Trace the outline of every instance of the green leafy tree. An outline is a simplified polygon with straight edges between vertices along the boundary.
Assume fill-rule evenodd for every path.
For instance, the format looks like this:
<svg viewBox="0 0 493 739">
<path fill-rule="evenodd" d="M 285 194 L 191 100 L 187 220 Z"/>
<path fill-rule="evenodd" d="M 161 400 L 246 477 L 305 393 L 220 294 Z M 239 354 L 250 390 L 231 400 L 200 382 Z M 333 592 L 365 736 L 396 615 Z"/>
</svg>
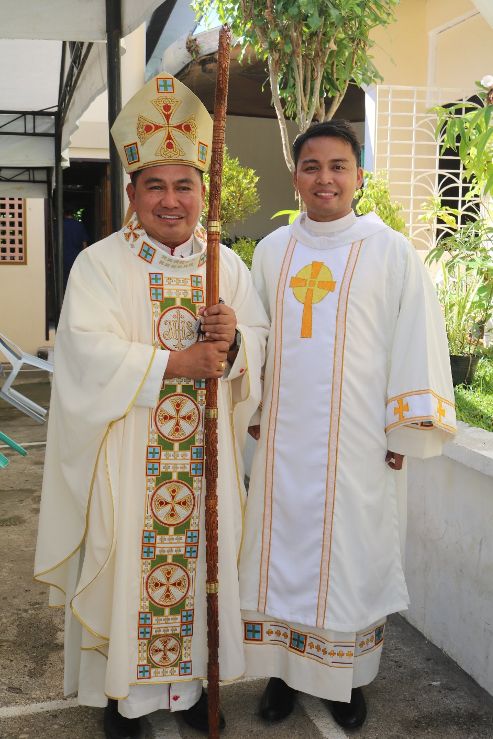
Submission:
<svg viewBox="0 0 493 739">
<path fill-rule="evenodd" d="M 272 98 L 280 126 L 284 157 L 289 170 L 294 171 L 286 122 L 287 118 L 296 120 L 300 131 L 304 132 L 314 120 L 322 121 L 331 119 L 339 106 L 351 81 L 358 85 L 371 83 L 380 78 L 370 53 L 373 43 L 370 37 L 373 28 L 391 23 L 398 0 L 194 0 L 193 7 L 198 14 L 207 15 L 212 9 L 217 12 L 221 21 L 229 23 L 243 50 L 253 49 L 257 57 L 267 62 Z"/>
<path fill-rule="evenodd" d="M 493 194 L 493 76 L 487 76 L 480 82 L 476 94 L 480 102 L 469 101 L 465 104 L 461 103 L 446 107 L 439 106 L 434 109 L 437 114 L 436 138 L 442 140 L 442 153 L 448 148 L 457 151 L 464 167 L 464 178 L 471 183 L 471 188 L 465 198 L 470 199 L 474 197 L 487 198 Z"/>
<path fill-rule="evenodd" d="M 251 269 L 252 263 L 253 255 L 257 242 L 253 239 L 245 237 L 241 237 L 234 242 L 231 246 L 232 250 L 240 257 L 249 269 Z"/>
<path fill-rule="evenodd" d="M 407 235 L 406 226 L 405 222 L 400 213 L 402 210 L 402 205 L 398 202 L 391 200 L 388 181 L 382 174 L 376 176 L 373 173 L 365 171 L 364 176 L 364 187 L 356 191 L 355 196 L 357 203 L 355 209 L 358 214 L 363 215 L 374 212 L 389 226 L 393 229 Z"/>
<path fill-rule="evenodd" d="M 260 208 L 260 202 L 257 188 L 258 178 L 254 169 L 242 166 L 237 158 L 230 157 L 225 147 L 224 155 L 221 196 L 221 210 L 222 238 L 229 237 L 228 226 L 232 223 L 241 222 Z M 207 218 L 208 207 L 209 175 L 205 174 L 204 179 L 207 189 L 204 213 Z"/>
</svg>

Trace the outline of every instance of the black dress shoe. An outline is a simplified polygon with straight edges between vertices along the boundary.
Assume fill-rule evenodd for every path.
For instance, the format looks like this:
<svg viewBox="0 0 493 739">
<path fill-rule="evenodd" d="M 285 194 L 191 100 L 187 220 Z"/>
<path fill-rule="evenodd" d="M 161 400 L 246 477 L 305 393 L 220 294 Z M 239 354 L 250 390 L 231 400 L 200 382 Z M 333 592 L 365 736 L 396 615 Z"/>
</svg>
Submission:
<svg viewBox="0 0 493 739">
<path fill-rule="evenodd" d="M 363 693 L 361 688 L 353 688 L 351 695 L 351 702 L 327 701 L 330 710 L 335 721 L 342 727 L 346 729 L 355 729 L 361 726 L 365 721 L 367 714 L 367 708 Z"/>
<path fill-rule="evenodd" d="M 192 706 L 188 709 L 181 712 L 181 715 L 186 723 L 193 728 L 204 733 L 208 734 L 209 730 L 208 713 L 208 704 L 207 693 L 203 690 L 199 700 Z M 223 730 L 226 724 L 224 716 L 220 709 L 219 716 L 219 729 Z"/>
<path fill-rule="evenodd" d="M 123 716 L 118 712 L 118 700 L 109 699 L 108 704 L 104 710 L 104 717 L 103 724 L 106 739 L 136 739 L 142 736 L 142 728 L 140 719 L 136 718 L 130 719 Z"/>
<path fill-rule="evenodd" d="M 297 691 L 290 687 L 281 678 L 271 678 L 268 683 L 261 698 L 259 709 L 260 716 L 265 720 L 269 722 L 275 722 L 283 719 L 290 715 L 294 707 Z"/>
</svg>

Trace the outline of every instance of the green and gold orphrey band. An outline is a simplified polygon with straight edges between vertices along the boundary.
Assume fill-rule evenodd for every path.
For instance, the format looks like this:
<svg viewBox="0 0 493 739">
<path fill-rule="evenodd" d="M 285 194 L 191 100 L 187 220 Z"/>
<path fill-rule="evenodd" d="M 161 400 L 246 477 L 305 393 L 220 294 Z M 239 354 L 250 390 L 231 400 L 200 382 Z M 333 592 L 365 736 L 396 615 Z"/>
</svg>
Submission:
<svg viewBox="0 0 493 739">
<path fill-rule="evenodd" d="M 205 403 L 205 381 L 178 378 L 166 381 L 161 390 L 158 404 L 149 414 L 147 457 L 145 461 L 146 487 L 144 522 L 142 534 L 140 604 L 138 619 L 138 653 L 137 682 L 189 679 L 193 676 L 191 647 L 194 623 L 195 583 L 200 533 L 199 519 L 204 469 L 204 437 L 203 422 Z M 185 349 L 197 340 L 197 311 L 205 302 L 205 275 L 199 266 L 196 274 L 171 277 L 160 272 L 149 272 L 149 292 L 153 314 L 154 338 L 157 346 L 175 351 Z"/>
</svg>

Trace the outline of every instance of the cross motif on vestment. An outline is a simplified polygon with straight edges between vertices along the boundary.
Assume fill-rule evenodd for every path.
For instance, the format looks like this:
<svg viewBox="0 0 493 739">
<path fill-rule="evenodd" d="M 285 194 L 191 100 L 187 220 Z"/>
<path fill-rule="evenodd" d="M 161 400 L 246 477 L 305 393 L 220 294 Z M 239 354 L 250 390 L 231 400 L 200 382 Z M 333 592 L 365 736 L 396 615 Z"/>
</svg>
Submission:
<svg viewBox="0 0 493 739">
<path fill-rule="evenodd" d="M 438 417 L 440 423 L 442 422 L 443 418 L 446 414 L 446 410 L 443 406 L 442 401 L 441 399 L 438 399 L 438 403 L 436 413 Z"/>
<path fill-rule="evenodd" d="M 303 308 L 301 334 L 301 338 L 312 338 L 312 305 L 321 301 L 328 293 L 335 291 L 336 283 L 333 279 L 330 269 L 322 262 L 312 262 L 311 264 L 304 267 L 294 276 L 291 278 L 290 285 L 297 300 L 303 303 Z"/>
<path fill-rule="evenodd" d="M 394 415 L 398 416 L 398 420 L 401 421 L 405 419 L 404 413 L 409 411 L 409 407 L 408 403 L 405 403 L 401 397 L 397 402 L 397 404 L 393 411 Z"/>
</svg>

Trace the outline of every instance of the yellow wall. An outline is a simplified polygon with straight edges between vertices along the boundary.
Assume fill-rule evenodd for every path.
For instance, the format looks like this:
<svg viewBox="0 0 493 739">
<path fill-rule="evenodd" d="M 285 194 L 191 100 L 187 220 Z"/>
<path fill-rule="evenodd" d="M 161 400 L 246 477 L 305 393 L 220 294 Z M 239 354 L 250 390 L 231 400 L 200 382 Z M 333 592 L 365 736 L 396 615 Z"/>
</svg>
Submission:
<svg viewBox="0 0 493 739">
<path fill-rule="evenodd" d="M 439 33 L 436 38 L 436 60 L 433 83 L 441 87 L 457 87 L 475 90 L 475 82 L 486 75 L 492 73 L 493 65 L 493 30 L 479 14 L 469 19 L 465 20 L 458 25 Z"/>
<path fill-rule="evenodd" d="M 45 272 L 44 227 L 44 199 L 27 199 L 26 204 L 26 233 L 27 265 L 10 265 L 0 264 L 0 332 L 7 336 L 24 350 L 35 354 L 38 348 L 47 344 L 44 337 L 45 325 L 45 291 L 44 278 Z"/>
<path fill-rule="evenodd" d="M 477 10 L 471 0 L 427 0 L 426 19 L 427 30 L 431 30 L 444 24 L 448 23 L 451 19 L 456 18 Z"/>
<path fill-rule="evenodd" d="M 421 86 L 426 85 L 474 90 L 474 82 L 487 74 L 491 74 L 493 39 L 493 29 L 479 12 L 471 0 L 401 0 L 396 10 L 396 19 L 389 27 L 375 29 L 372 35 L 375 45 L 372 52 L 376 66 L 383 77 L 383 85 Z"/>
<path fill-rule="evenodd" d="M 378 28 L 373 31 L 372 38 L 375 43 L 372 52 L 376 66 L 383 78 L 384 84 L 401 85 L 425 85 L 427 69 L 427 46 L 426 23 L 427 0 L 401 0 L 396 10 L 396 18 L 394 22 L 385 28 Z"/>
</svg>

